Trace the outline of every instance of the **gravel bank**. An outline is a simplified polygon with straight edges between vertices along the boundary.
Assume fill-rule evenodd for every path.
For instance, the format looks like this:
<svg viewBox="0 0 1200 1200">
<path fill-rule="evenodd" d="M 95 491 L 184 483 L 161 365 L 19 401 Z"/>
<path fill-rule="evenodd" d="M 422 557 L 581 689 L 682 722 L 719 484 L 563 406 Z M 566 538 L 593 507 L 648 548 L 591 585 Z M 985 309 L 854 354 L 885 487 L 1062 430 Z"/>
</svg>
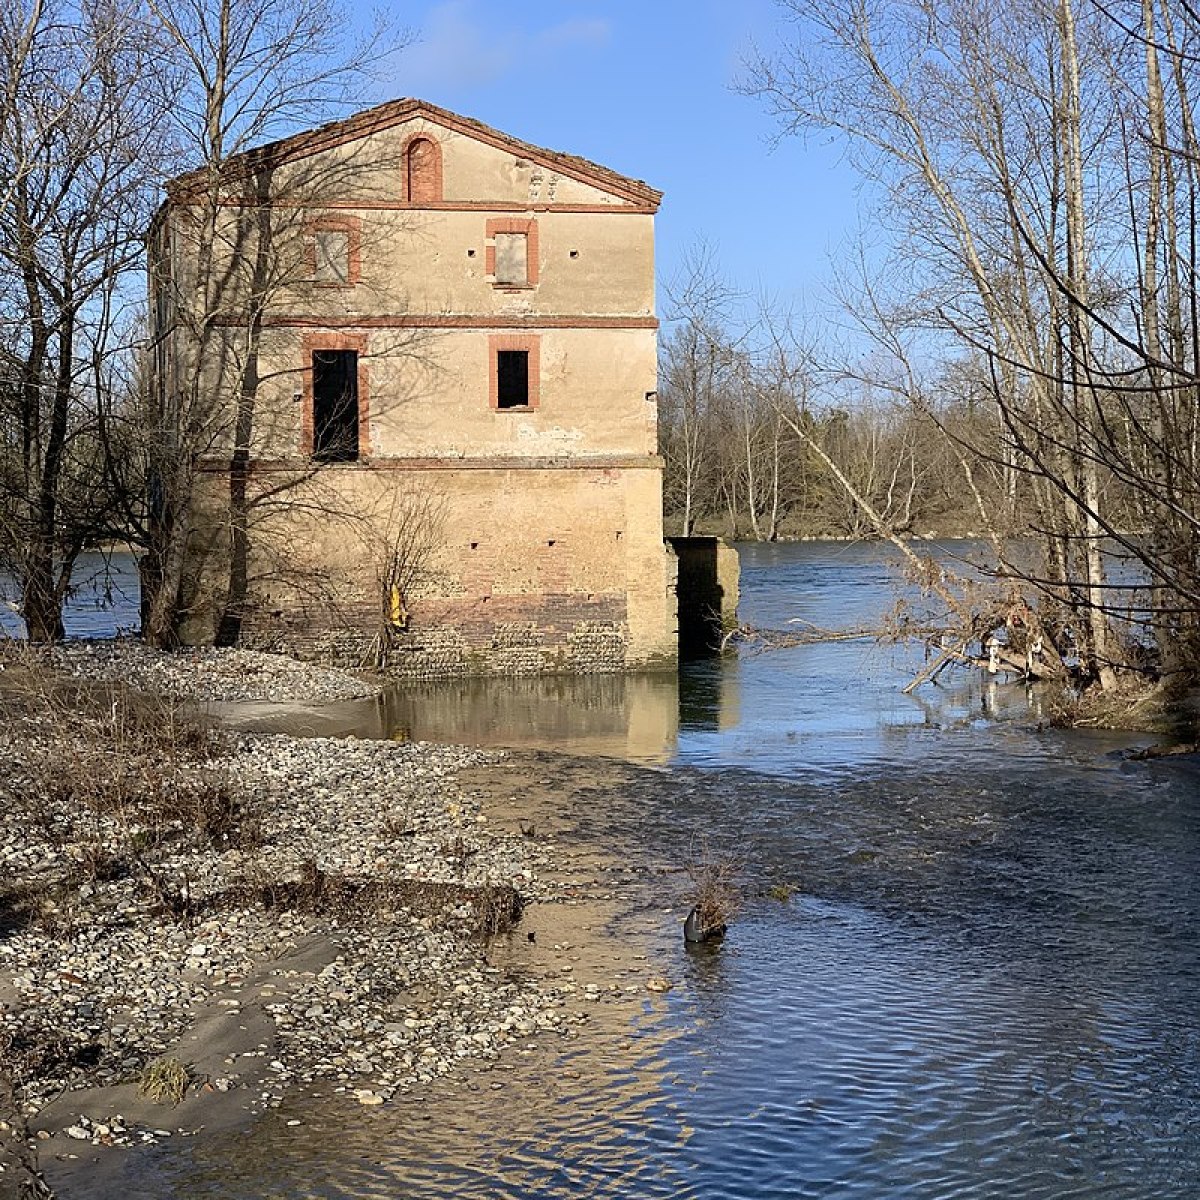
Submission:
<svg viewBox="0 0 1200 1200">
<path fill-rule="evenodd" d="M 454 778 L 459 771 L 497 761 L 500 756 L 438 745 L 246 736 L 211 770 L 227 771 L 245 797 L 252 844 L 207 848 L 169 841 L 152 866 L 157 876 L 187 898 L 195 916 L 179 921 L 166 916 L 140 871 L 114 869 L 112 878 L 91 878 L 63 867 L 103 848 L 117 864 L 139 834 L 112 817 L 82 811 L 69 800 L 44 796 L 39 813 L 46 833 L 34 832 L 17 795 L 29 785 L 22 772 L 29 746 L 11 731 L 0 738 L 0 881 L 39 882 L 46 891 L 39 920 L 0 928 L 0 1011 L 16 1060 L 37 1065 L 19 1081 L 21 1107 L 31 1115 L 63 1091 L 129 1085 L 149 1062 L 168 1054 L 192 1065 L 192 1094 L 224 1098 L 248 1113 L 278 1105 L 286 1087 L 319 1082 L 361 1104 L 379 1105 L 470 1060 L 490 1060 L 521 1039 L 566 1030 L 584 1017 L 571 1006 L 575 986 L 516 977 L 490 965 L 466 903 L 426 916 L 402 906 L 379 914 L 281 911 L 220 900 L 248 881 L 294 882 L 313 868 L 364 883 L 512 884 L 527 898 L 551 898 L 537 876 L 544 859 L 531 840 L 493 830 Z M 182 1132 L 171 1109 L 140 1117 L 88 1109 L 81 1101 L 61 1130 L 71 1139 L 107 1144 L 151 1141 Z"/>
<path fill-rule="evenodd" d="M 53 647 L 47 652 L 54 667 L 69 677 L 127 684 L 145 692 L 204 702 L 268 701 L 273 702 L 330 703 L 376 695 L 381 685 L 347 671 L 323 667 L 284 656 L 241 649 L 185 648 L 169 652 L 157 650 L 133 639 L 118 639 L 110 641 L 70 642 Z"/>
</svg>

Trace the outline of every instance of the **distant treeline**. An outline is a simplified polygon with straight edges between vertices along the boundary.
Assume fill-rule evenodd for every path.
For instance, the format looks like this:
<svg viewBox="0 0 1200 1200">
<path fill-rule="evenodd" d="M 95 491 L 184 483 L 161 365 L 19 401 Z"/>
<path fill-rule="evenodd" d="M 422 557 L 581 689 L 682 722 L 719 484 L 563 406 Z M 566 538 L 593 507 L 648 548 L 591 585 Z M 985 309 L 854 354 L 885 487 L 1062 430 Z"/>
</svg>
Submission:
<svg viewBox="0 0 1200 1200">
<path fill-rule="evenodd" d="M 985 527 L 953 447 L 954 441 L 1004 448 L 995 412 L 979 395 L 948 395 L 932 413 L 899 402 L 862 385 L 852 399 L 806 401 L 782 394 L 777 377 L 750 352 L 734 349 L 728 331 L 711 329 L 699 334 L 693 325 L 677 325 L 665 339 L 660 388 L 660 452 L 665 460 L 664 513 L 668 533 L 717 533 L 733 539 L 775 540 L 805 537 L 859 538 L 880 536 L 880 529 L 812 447 L 818 446 L 897 535 L 936 534 L 944 536 L 975 534 Z M 992 513 L 1016 507 L 1026 490 L 1020 473 L 1000 461 L 979 461 L 975 481 Z M 814 377 L 790 380 L 808 394 L 816 390 Z"/>
<path fill-rule="evenodd" d="M 678 529 L 718 520 L 728 532 L 771 538 L 785 532 L 872 533 L 893 540 L 915 579 L 945 604 L 944 654 L 988 656 L 1114 696 L 1156 682 L 1166 697 L 1182 697 L 1200 678 L 1200 147 L 1194 104 L 1200 89 L 1200 11 L 1176 0 L 929 0 L 920 4 L 864 4 L 857 0 L 778 0 L 783 35 L 746 65 L 740 86 L 778 118 L 781 132 L 832 135 L 871 186 L 874 246 L 849 246 L 840 260 L 838 311 L 802 322 L 769 310 L 752 319 L 703 252 L 672 285 L 660 385 L 668 517 Z M 904 535 L 933 527 L 948 533 L 970 527 L 989 539 L 997 568 L 986 586 L 919 555 Z M 1132 599 L 1120 577 L 1147 581 Z"/>
</svg>

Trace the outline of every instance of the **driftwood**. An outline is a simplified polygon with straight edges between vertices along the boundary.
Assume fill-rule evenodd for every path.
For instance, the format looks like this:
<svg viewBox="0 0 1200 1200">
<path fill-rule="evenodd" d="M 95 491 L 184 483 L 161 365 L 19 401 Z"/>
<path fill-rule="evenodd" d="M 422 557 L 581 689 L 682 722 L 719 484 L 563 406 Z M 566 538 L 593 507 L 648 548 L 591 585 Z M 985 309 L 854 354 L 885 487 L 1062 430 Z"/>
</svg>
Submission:
<svg viewBox="0 0 1200 1200">
<path fill-rule="evenodd" d="M 36 1156 L 29 1140 L 25 1120 L 15 1097 L 13 1082 L 6 1062 L 0 1062 L 0 1200 L 52 1200 L 52 1193 L 37 1169 Z M 0 1054 L 7 1056 L 7 1047 L 0 1044 Z"/>
<path fill-rule="evenodd" d="M 922 684 L 934 682 L 946 667 L 957 664 L 983 670 L 990 674 L 1015 675 L 1026 681 L 1057 677 L 1063 674 L 1055 653 L 1044 657 L 1040 639 L 1033 641 L 1023 655 L 991 636 L 955 636 L 942 630 L 910 624 L 880 628 L 828 629 L 796 617 L 788 623 L 804 628 L 788 630 L 741 625 L 725 634 L 720 645 L 721 654 L 734 644 L 743 645 L 755 652 L 825 643 L 871 640 L 878 642 L 923 641 L 928 645 L 938 642 L 939 650 L 933 658 L 901 691 L 909 696 Z M 983 654 L 970 653 L 972 642 L 981 645 Z"/>
<path fill-rule="evenodd" d="M 973 662 L 972 658 L 966 653 L 967 643 L 963 642 L 958 647 L 945 649 L 924 669 L 908 684 L 902 690 L 902 694 L 910 695 L 917 687 L 926 682 L 933 682 L 941 671 L 954 662 L 969 664 Z"/>
<path fill-rule="evenodd" d="M 719 648 L 723 654 L 731 644 L 742 644 L 755 651 L 778 649 L 821 643 L 866 640 L 879 640 L 885 636 L 884 631 L 864 628 L 843 630 L 830 630 L 796 619 L 793 623 L 808 626 L 801 630 L 785 630 L 742 625 L 726 633 Z"/>
</svg>

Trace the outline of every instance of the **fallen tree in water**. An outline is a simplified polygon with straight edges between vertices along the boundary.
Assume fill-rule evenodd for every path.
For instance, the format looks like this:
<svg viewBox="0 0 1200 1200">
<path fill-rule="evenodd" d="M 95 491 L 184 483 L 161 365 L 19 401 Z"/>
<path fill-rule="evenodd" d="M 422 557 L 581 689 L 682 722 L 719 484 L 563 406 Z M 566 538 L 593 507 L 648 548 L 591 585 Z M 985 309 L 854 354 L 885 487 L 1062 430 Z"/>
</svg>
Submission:
<svg viewBox="0 0 1200 1200">
<path fill-rule="evenodd" d="M 798 622 L 808 627 L 800 630 L 787 630 L 757 627 L 747 624 L 743 624 L 725 634 L 719 648 L 723 654 L 733 645 L 741 645 L 753 651 L 761 651 L 830 642 L 866 640 L 876 640 L 880 635 L 878 630 L 864 629 L 832 630 L 819 627 L 808 622 Z"/>
<path fill-rule="evenodd" d="M 972 630 L 964 637 L 961 628 L 915 622 L 902 614 L 882 626 L 830 629 L 797 617 L 788 622 L 794 629 L 763 628 L 744 624 L 726 634 L 721 643 L 721 653 L 736 645 L 758 652 L 817 644 L 860 641 L 891 643 L 918 641 L 924 643 L 930 661 L 902 690 L 907 695 L 923 684 L 933 682 L 950 666 L 961 665 L 984 670 L 990 674 L 1008 674 L 1030 681 L 1049 679 L 1064 681 L 1070 676 L 1061 650 L 1047 644 L 1043 634 L 1029 636 L 1035 622 L 1029 610 L 1010 607 L 1007 611 L 971 621 Z"/>
<path fill-rule="evenodd" d="M 727 634 L 721 644 L 722 653 L 739 647 L 753 654 L 812 645 L 866 641 L 878 644 L 920 643 L 926 650 L 926 663 L 900 690 L 908 696 L 924 685 L 937 683 L 947 668 L 962 667 L 1025 683 L 1044 682 L 1061 685 L 1053 719 L 1056 725 L 1135 730 L 1159 735 L 1163 740 L 1154 753 L 1191 752 L 1200 741 L 1200 697 L 1195 692 L 1177 691 L 1166 685 L 1148 668 L 1123 673 L 1125 686 L 1117 692 L 1088 687 L 1070 626 L 1051 629 L 1024 603 L 977 607 L 966 627 L 954 621 L 939 623 L 915 619 L 900 601 L 889 620 L 880 625 L 831 629 L 797 617 L 788 623 L 792 628 L 763 628 L 744 623 Z"/>
</svg>

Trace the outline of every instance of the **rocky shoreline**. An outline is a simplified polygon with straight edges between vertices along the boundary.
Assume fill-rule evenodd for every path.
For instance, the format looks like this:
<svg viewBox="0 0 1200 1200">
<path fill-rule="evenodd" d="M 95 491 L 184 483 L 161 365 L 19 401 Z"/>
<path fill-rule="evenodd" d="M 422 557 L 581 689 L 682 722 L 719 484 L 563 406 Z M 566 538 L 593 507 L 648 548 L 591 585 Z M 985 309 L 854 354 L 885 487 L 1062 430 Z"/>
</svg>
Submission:
<svg viewBox="0 0 1200 1200">
<path fill-rule="evenodd" d="M 72 641 L 28 654 L 43 654 L 56 671 L 73 678 L 91 681 L 121 683 L 152 694 L 202 702 L 260 701 L 286 703 L 329 703 L 375 696 L 382 690 L 378 682 L 345 670 L 306 663 L 285 656 L 236 648 L 191 647 L 170 651 L 157 650 L 136 639 L 121 638 L 95 641 Z"/>
<path fill-rule="evenodd" d="M 0 920 L 0 1072 L 14 1081 L 19 1115 L 30 1119 L 44 1154 L 74 1158 L 81 1147 L 143 1145 L 256 1117 L 299 1085 L 373 1108 L 472 1063 L 486 1063 L 533 1038 L 567 1033 L 587 1019 L 586 1000 L 570 975 L 542 979 L 493 964 L 484 909 L 498 895 L 527 903 L 559 900 L 545 848 L 520 828 L 498 829 L 456 777 L 503 761 L 504 755 L 454 747 L 275 735 L 220 738 L 172 780 L 186 794 L 196 777 L 230 795 L 237 819 L 198 838 L 176 815 L 159 828 L 137 807 L 108 807 L 76 789 L 48 785 L 47 755 L 62 762 L 66 778 L 80 748 L 62 728 L 50 731 L 34 715 L 9 721 L 0 739 Z M 161 659 L 125 648 L 108 653 L 72 648 L 54 651 L 55 666 L 74 679 L 166 679 L 177 696 L 265 698 L 287 678 L 306 700 L 350 684 L 288 659 L 252 672 L 233 690 L 227 684 L 244 665 L 242 651 Z M 184 1068 L 183 1102 L 173 1108 L 154 1104 L 138 1087 L 156 1062 Z"/>
</svg>

